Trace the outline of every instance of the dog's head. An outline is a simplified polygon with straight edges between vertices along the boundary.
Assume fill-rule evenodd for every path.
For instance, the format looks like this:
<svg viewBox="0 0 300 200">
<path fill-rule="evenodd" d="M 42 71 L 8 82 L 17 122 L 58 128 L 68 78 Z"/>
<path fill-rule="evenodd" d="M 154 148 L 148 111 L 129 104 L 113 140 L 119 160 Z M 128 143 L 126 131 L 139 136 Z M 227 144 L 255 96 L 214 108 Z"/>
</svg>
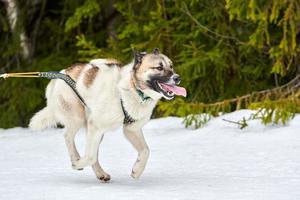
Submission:
<svg viewBox="0 0 300 200">
<path fill-rule="evenodd" d="M 172 61 L 168 57 L 161 53 L 158 49 L 154 49 L 152 53 L 140 52 L 134 52 L 134 58 L 133 75 L 134 81 L 138 87 L 144 91 L 148 95 L 151 97 L 159 97 L 157 98 L 163 97 L 168 100 L 174 99 L 174 95 L 186 96 L 186 92 L 185 88 L 177 86 L 181 80 L 179 75 L 174 72 Z"/>
</svg>

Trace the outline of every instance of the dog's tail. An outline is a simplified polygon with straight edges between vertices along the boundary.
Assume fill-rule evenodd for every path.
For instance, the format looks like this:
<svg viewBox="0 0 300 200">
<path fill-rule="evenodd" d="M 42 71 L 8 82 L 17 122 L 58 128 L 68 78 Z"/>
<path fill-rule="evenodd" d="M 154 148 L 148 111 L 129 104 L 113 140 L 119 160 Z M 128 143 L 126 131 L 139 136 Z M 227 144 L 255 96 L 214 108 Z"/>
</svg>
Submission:
<svg viewBox="0 0 300 200">
<path fill-rule="evenodd" d="M 31 119 L 29 124 L 29 128 L 33 129 L 34 130 L 41 130 L 45 129 L 49 127 L 55 127 L 57 123 L 57 122 L 55 119 L 53 112 L 49 107 L 45 107 L 34 115 Z"/>
</svg>

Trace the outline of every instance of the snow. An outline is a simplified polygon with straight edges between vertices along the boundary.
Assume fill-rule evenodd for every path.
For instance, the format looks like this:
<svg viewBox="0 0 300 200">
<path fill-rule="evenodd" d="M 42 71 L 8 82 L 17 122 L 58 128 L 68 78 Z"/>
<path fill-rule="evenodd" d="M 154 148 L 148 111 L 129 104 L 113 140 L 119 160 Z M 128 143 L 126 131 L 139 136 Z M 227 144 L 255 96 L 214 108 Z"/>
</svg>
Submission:
<svg viewBox="0 0 300 200">
<path fill-rule="evenodd" d="M 242 130 L 238 129 L 236 125 L 224 121 L 221 119 L 237 120 L 250 115 L 251 111 L 247 110 L 242 110 L 213 119 L 204 127 L 197 130 L 185 129 L 181 119 L 172 117 L 152 120 L 145 126 L 144 132 L 151 151 L 149 162 L 143 175 L 138 181 L 130 178 L 131 168 L 136 158 L 135 151 L 119 130 L 106 134 L 100 148 L 100 160 L 103 167 L 113 178 L 109 183 L 102 183 L 95 178 L 91 168 L 86 168 L 82 171 L 72 170 L 62 134 L 63 130 L 59 129 L 52 129 L 40 132 L 34 132 L 28 129 L 16 128 L 5 130 L 0 130 L 0 166 L 0 199 L 6 200 L 11 199 L 36 199 L 40 200 L 67 199 L 75 200 L 80 199 L 90 200 L 97 199 L 129 199 L 133 200 L 172 199 L 200 199 L 209 200 L 214 199 L 223 200 L 227 199 L 232 200 L 239 199 L 248 200 L 300 200 L 300 115 L 296 116 L 287 126 L 265 126 L 256 121 L 251 122 L 248 127 Z M 75 140 L 81 153 L 84 148 L 84 130 L 81 131 Z"/>
</svg>

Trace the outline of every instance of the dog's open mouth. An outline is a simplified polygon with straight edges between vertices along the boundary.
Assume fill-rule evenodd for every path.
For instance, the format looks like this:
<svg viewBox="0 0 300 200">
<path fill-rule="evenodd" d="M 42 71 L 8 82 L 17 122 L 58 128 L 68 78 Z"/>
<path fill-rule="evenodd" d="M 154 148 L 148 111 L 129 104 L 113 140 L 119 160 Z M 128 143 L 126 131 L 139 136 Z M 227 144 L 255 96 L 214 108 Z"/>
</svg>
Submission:
<svg viewBox="0 0 300 200">
<path fill-rule="evenodd" d="M 165 83 L 159 82 L 158 81 L 156 82 L 161 93 L 163 93 L 164 96 L 168 99 L 172 99 L 174 96 L 175 95 L 183 96 L 186 97 L 187 93 L 185 88 L 177 86 L 178 85 L 170 85 Z"/>
</svg>

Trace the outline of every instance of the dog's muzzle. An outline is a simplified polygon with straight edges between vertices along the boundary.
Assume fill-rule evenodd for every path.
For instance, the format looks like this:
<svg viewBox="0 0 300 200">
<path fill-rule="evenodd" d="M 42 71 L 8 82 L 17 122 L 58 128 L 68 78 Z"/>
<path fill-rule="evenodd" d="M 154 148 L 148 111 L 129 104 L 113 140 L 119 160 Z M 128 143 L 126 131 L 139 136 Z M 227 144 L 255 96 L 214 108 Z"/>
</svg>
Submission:
<svg viewBox="0 0 300 200">
<path fill-rule="evenodd" d="M 148 81 L 150 87 L 157 92 L 162 94 L 165 99 L 169 100 L 173 99 L 175 95 L 183 96 L 186 97 L 187 93 L 185 88 L 177 86 L 180 82 L 181 80 L 179 75 L 178 74 L 174 74 L 170 77 L 160 76 L 155 76 L 151 77 L 150 81 Z"/>
</svg>

